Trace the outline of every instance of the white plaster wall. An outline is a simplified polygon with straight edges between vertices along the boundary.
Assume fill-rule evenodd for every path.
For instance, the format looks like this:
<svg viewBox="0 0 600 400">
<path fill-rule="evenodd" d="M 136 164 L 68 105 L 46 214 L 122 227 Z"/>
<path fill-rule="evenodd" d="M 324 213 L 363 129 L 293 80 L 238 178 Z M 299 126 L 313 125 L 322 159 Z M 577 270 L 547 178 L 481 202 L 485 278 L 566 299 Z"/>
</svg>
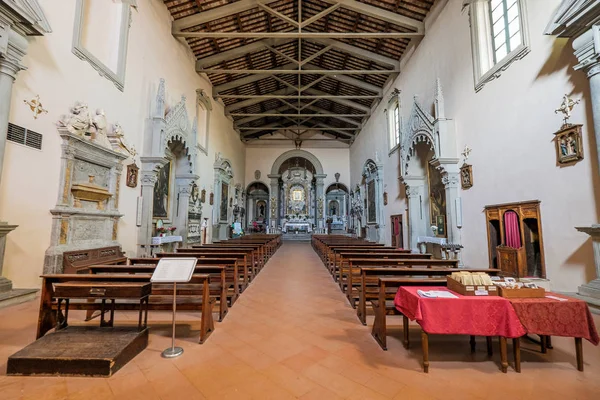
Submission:
<svg viewBox="0 0 600 400">
<path fill-rule="evenodd" d="M 0 219 L 20 226 L 7 237 L 4 275 L 13 281 L 15 287 L 39 287 L 39 276 L 43 268 L 43 258 L 50 239 L 51 216 L 49 211 L 56 204 L 60 169 L 60 140 L 54 124 L 78 100 L 87 102 L 91 109 L 104 108 L 109 123 L 120 122 L 128 139 L 138 150 L 142 150 L 142 139 L 160 78 L 166 78 L 167 104 L 174 105 L 185 94 L 190 120 L 195 116 L 195 89 L 202 88 L 211 93 L 210 83 L 195 73 L 193 55 L 187 46 L 174 38 L 170 32 L 171 18 L 163 2 L 158 0 L 146 0 L 138 2 L 138 9 L 132 13 L 126 76 L 124 92 L 119 91 L 110 81 L 102 77 L 87 63 L 76 57 L 71 51 L 75 6 L 75 1 L 39 0 L 53 29 L 52 33 L 44 37 L 30 38 L 29 51 L 23 62 L 29 69 L 19 73 L 12 95 L 10 122 L 44 134 L 43 151 L 37 151 L 8 141 L 0 190 Z M 223 107 L 213 101 L 208 156 L 202 154 L 198 156 L 199 187 L 207 189 L 207 199 L 203 211 L 204 216 L 212 216 L 208 200 L 213 180 L 213 165 L 216 150 L 231 160 L 236 182 L 243 182 L 245 171 L 245 148 L 232 128 L 232 122 L 224 116 Z M 118 239 L 127 253 L 133 255 L 137 242 L 137 229 L 135 225 L 136 199 L 142 188 L 133 189 L 125 186 L 125 169 L 120 190 L 120 210 L 124 215 L 120 223 Z M 23 100 L 32 99 L 37 93 L 48 112 L 35 119 Z"/>
<path fill-rule="evenodd" d="M 402 90 L 402 115 L 408 119 L 414 94 L 431 113 L 436 78 L 441 78 L 446 104 L 446 116 L 455 120 L 459 150 L 466 145 L 474 149 L 468 162 L 473 165 L 474 187 L 461 193 L 463 201 L 463 219 L 462 238 L 465 264 L 469 267 L 488 267 L 488 257 L 484 205 L 540 199 L 541 207 L 547 275 L 554 289 L 574 291 L 577 286 L 592 279 L 594 273 L 591 241 L 587 235 L 577 232 L 573 227 L 589 225 L 598 221 L 600 210 L 600 185 L 596 157 L 588 81 L 584 73 L 572 71 L 576 62 L 570 42 L 541 34 L 560 0 L 526 0 L 532 52 L 522 60 L 516 62 L 496 80 L 488 84 L 477 94 L 474 89 L 468 14 L 461 11 L 461 0 L 449 0 L 392 87 Z M 365 160 L 374 157 L 376 150 L 382 157 L 389 202 L 385 208 L 386 224 L 386 242 L 390 243 L 389 216 L 393 214 L 406 214 L 403 185 L 398 182 L 399 153 L 395 153 L 388 157 L 385 119 L 383 112 L 385 100 L 376 110 L 350 150 L 351 183 L 358 183 Z M 556 162 L 553 134 L 561 125 L 561 117 L 553 114 L 565 92 L 581 98 L 582 102 L 573 112 L 572 123 L 584 123 L 584 160 L 573 166 L 559 167 Z"/>
<path fill-rule="evenodd" d="M 260 181 L 266 184 L 270 189 L 270 180 L 268 176 L 271 172 L 274 161 L 282 154 L 296 148 L 291 146 L 289 147 L 248 147 L 246 150 L 246 165 L 245 169 L 246 173 L 246 186 L 255 180 L 255 171 L 258 170 L 262 173 Z M 324 173 L 328 175 L 324 180 L 324 190 L 331 184 L 335 182 L 335 172 L 340 173 L 340 182 L 349 187 L 350 182 L 349 157 L 349 149 L 341 149 L 305 148 L 300 149 L 306 151 L 316 156 L 323 166 Z"/>
</svg>

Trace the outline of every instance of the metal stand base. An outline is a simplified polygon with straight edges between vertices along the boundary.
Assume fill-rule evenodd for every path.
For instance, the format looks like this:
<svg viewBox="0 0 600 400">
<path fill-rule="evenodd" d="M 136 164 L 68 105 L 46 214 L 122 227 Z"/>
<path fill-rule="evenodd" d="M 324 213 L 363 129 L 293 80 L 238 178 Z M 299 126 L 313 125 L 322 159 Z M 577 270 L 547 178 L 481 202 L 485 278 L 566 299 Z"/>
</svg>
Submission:
<svg viewBox="0 0 600 400">
<path fill-rule="evenodd" d="M 179 347 L 169 347 L 162 352 L 161 356 L 164 358 L 174 358 L 179 356 L 183 354 L 183 348 Z"/>
</svg>

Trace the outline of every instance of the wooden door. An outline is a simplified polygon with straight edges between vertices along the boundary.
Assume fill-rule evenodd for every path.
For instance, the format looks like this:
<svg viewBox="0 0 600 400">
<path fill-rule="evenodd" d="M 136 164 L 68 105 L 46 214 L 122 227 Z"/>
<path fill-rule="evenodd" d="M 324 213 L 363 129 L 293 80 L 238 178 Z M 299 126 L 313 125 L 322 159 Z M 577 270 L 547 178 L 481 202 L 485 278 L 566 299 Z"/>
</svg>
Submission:
<svg viewBox="0 0 600 400">
<path fill-rule="evenodd" d="M 397 248 L 403 248 L 403 232 L 402 215 L 393 215 L 389 218 L 391 218 L 391 246 Z"/>
</svg>

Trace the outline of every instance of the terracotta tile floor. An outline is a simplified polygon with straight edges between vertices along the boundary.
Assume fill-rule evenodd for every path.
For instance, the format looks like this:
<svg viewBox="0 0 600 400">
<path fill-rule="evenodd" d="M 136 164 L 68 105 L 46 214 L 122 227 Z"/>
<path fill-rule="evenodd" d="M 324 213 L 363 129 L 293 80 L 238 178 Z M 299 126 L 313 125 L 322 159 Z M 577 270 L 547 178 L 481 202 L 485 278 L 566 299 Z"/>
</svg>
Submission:
<svg viewBox="0 0 600 400">
<path fill-rule="evenodd" d="M 182 357 L 172 360 L 161 359 L 160 352 L 169 345 L 169 313 L 150 313 L 151 332 L 149 347 L 111 378 L 5 377 L 7 357 L 34 340 L 38 302 L 32 302 L 0 310 L 0 399 L 186 399 L 429 399 L 600 399 L 600 350 L 584 341 L 585 372 L 579 373 L 575 367 L 574 345 L 571 339 L 553 338 L 554 349 L 545 355 L 540 354 L 535 345 L 523 342 L 523 373 L 517 374 L 511 368 L 507 374 L 500 373 L 498 350 L 491 360 L 487 357 L 484 340 L 480 341 L 476 355 L 470 355 L 468 338 L 432 336 L 430 341 L 431 365 L 429 375 L 421 372 L 420 334 L 416 325 L 411 323 L 413 347 L 409 352 L 401 346 L 400 318 L 392 317 L 388 352 L 383 352 L 370 336 L 370 328 L 362 326 L 308 243 L 286 244 L 275 255 L 255 281 L 241 297 L 205 344 L 196 344 L 200 320 L 193 314 L 178 314 L 178 344 L 186 350 Z M 134 324 L 137 317 L 134 312 L 117 314 L 117 321 Z M 81 314 L 73 314 L 71 321 L 83 324 Z"/>
</svg>

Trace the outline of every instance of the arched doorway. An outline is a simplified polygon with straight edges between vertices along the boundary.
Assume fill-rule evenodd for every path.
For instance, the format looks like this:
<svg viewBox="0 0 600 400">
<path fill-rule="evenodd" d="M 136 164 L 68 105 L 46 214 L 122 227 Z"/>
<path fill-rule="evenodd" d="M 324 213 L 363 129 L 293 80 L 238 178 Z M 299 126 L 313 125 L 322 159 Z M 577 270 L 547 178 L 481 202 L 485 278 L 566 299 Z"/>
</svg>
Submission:
<svg viewBox="0 0 600 400">
<path fill-rule="evenodd" d="M 324 224 L 326 208 L 324 192 L 324 180 L 326 176 L 323 172 L 323 168 L 319 160 L 312 154 L 303 150 L 292 150 L 282 154 L 275 160 L 269 176 L 271 180 L 270 197 L 270 229 L 281 229 L 285 232 L 287 226 L 292 226 L 304 230 L 324 230 Z"/>
<path fill-rule="evenodd" d="M 268 226 L 269 216 L 269 189 L 263 182 L 253 182 L 246 188 L 246 208 L 247 212 L 246 227 L 248 232 L 266 232 Z"/>
<path fill-rule="evenodd" d="M 348 225 L 349 201 L 349 189 L 343 184 L 337 182 L 330 185 L 326 190 L 326 203 L 327 205 L 326 220 L 331 222 L 327 225 L 331 224 L 331 229 L 330 233 L 343 233 L 347 231 Z"/>
</svg>

